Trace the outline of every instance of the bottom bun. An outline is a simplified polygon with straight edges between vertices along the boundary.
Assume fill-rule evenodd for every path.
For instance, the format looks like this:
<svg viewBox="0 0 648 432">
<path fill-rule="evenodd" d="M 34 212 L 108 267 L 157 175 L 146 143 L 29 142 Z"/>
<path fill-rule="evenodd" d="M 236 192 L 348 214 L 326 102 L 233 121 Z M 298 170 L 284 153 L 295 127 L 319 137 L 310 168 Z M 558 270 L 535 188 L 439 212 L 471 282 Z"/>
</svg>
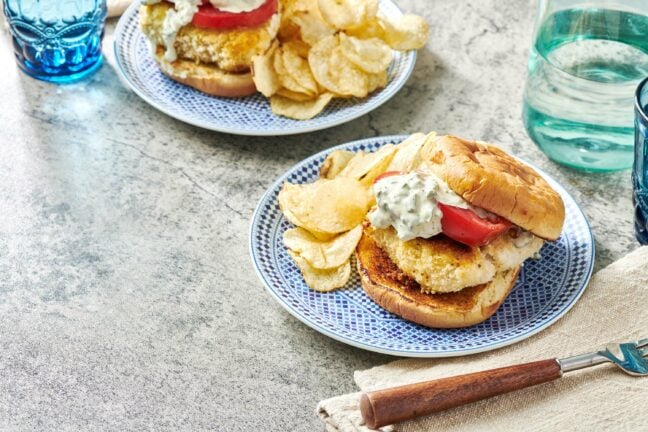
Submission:
<svg viewBox="0 0 648 432">
<path fill-rule="evenodd" d="M 420 285 L 401 271 L 381 248 L 364 233 L 356 249 L 357 263 L 363 290 L 381 307 L 405 319 L 428 327 L 439 328 L 457 328 L 471 326 L 484 321 L 493 315 L 511 291 L 515 283 L 520 267 L 497 273 L 492 281 L 486 284 L 466 288 L 458 292 L 439 294 L 428 294 L 421 292 Z"/>
<path fill-rule="evenodd" d="M 173 62 L 169 62 L 164 59 L 164 49 L 158 46 L 155 59 L 159 65 L 162 72 L 170 78 L 176 81 L 211 95 L 226 97 L 238 97 L 247 96 L 253 94 L 257 91 L 253 81 L 251 72 L 241 73 L 231 73 L 224 71 L 218 67 L 205 64 L 198 64 L 193 61 L 178 59 Z"/>
</svg>

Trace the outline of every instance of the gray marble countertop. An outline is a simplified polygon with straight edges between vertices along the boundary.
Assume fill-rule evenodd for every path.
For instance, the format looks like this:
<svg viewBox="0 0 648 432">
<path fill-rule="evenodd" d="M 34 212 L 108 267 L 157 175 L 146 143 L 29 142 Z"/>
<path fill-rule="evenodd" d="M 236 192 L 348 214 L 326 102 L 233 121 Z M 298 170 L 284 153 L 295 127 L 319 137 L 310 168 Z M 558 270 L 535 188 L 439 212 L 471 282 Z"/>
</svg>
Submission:
<svg viewBox="0 0 648 432">
<path fill-rule="evenodd" d="M 384 363 L 394 358 L 346 346 L 313 331 L 288 314 L 268 295 L 254 273 L 247 250 L 249 221 L 258 199 L 275 178 L 298 161 L 329 146 L 368 136 L 434 130 L 494 142 L 548 171 L 572 193 L 590 220 L 596 240 L 598 269 L 638 246 L 633 237 L 630 172 L 602 175 L 582 174 L 551 163 L 525 135 L 520 114 L 534 8 L 530 1 L 399 0 L 402 9 L 425 15 L 432 26 L 430 42 L 421 52 L 413 75 L 401 93 L 371 114 L 325 132 L 278 138 L 251 138 L 214 133 L 183 124 L 151 108 L 121 83 L 111 61 L 113 22 L 109 23 L 104 46 L 109 61 L 87 82 L 59 87 L 26 77 L 14 66 L 9 37 L 0 30 L 0 247 L 0 429 L 93 430 L 323 430 L 313 411 L 318 400 L 353 390 L 352 371 Z"/>
</svg>

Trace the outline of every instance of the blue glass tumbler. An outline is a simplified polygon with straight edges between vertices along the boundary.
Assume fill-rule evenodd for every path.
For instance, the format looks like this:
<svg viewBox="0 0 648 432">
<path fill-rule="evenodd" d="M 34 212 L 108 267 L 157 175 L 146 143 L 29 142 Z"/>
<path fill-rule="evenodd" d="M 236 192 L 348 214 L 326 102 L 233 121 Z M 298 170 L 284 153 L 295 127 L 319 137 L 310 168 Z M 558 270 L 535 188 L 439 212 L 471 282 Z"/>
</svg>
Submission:
<svg viewBox="0 0 648 432">
<path fill-rule="evenodd" d="M 13 42 L 15 55 L 19 66 L 24 72 L 35 78 L 51 82 L 64 83 L 76 81 L 90 74 L 99 68 L 102 62 L 101 41 L 103 37 L 106 14 L 106 0 L 3 0 L 5 15 L 9 24 Z"/>
<path fill-rule="evenodd" d="M 640 83 L 637 89 L 635 99 L 635 147 L 634 164 L 632 176 L 633 188 L 633 201 L 635 209 L 635 229 L 637 240 L 642 244 L 648 244 L 648 77 Z"/>
</svg>

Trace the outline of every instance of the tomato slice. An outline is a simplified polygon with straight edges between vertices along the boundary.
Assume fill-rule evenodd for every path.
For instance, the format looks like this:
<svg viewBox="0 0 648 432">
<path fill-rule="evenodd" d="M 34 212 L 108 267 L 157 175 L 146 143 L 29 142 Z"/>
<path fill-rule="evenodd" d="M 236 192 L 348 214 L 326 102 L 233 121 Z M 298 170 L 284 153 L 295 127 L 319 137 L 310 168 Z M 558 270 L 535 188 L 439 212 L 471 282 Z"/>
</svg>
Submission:
<svg viewBox="0 0 648 432">
<path fill-rule="evenodd" d="M 192 20 L 192 24 L 197 27 L 204 28 L 230 29 L 240 27 L 256 27 L 268 21 L 272 15 L 276 13 L 278 9 L 278 0 L 268 0 L 259 7 L 251 11 L 238 13 L 224 12 L 213 7 L 209 2 L 203 1 L 203 3 L 198 9 Z"/>
<path fill-rule="evenodd" d="M 389 177 L 404 174 L 400 171 L 387 171 L 377 176 L 373 182 L 374 184 L 383 179 Z"/>
<path fill-rule="evenodd" d="M 497 237 L 504 232 L 511 228 L 512 223 L 500 217 L 492 219 L 482 218 L 473 211 L 469 209 L 465 209 L 444 204 L 438 202 L 438 206 L 442 213 L 442 217 L 441 221 L 443 234 L 459 242 L 472 246 L 483 246 Z"/>
</svg>

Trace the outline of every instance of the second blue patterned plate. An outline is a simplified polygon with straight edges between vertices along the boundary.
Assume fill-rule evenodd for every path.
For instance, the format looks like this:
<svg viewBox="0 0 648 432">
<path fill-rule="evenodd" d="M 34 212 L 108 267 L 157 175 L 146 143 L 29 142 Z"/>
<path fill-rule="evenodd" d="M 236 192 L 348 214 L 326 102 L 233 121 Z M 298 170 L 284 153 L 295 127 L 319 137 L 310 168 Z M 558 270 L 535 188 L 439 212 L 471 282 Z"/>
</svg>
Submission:
<svg viewBox="0 0 648 432">
<path fill-rule="evenodd" d="M 555 242 L 545 244 L 541 251 L 541 259 L 528 261 L 523 268 L 512 292 L 499 309 L 490 319 L 478 325 L 461 329 L 431 329 L 404 320 L 377 306 L 362 290 L 357 273 L 353 276 L 345 288 L 329 293 L 318 293 L 308 288 L 282 242 L 283 233 L 291 226 L 281 213 L 277 200 L 281 185 L 286 181 L 293 183 L 307 183 L 318 179 L 320 166 L 329 152 L 339 149 L 373 151 L 388 143 L 399 143 L 407 136 L 386 136 L 351 142 L 319 153 L 297 164 L 274 183 L 261 199 L 254 214 L 250 231 L 250 251 L 256 272 L 271 295 L 294 316 L 316 330 L 335 339 L 360 348 L 387 354 L 411 357 L 449 357 L 491 350 L 523 340 L 554 323 L 572 307 L 584 291 L 591 275 L 594 259 L 594 244 L 590 228 L 584 215 L 574 200 L 557 182 L 538 170 L 561 196 L 566 206 L 566 219 L 561 237 Z"/>
<path fill-rule="evenodd" d="M 388 71 L 388 83 L 386 87 L 362 99 L 334 99 L 323 112 L 311 119 L 300 121 L 278 116 L 271 112 L 268 99 L 258 94 L 241 98 L 223 98 L 211 96 L 176 82 L 162 74 L 151 56 L 145 36 L 138 30 L 139 14 L 139 1 L 135 1 L 122 16 L 115 30 L 115 56 L 119 72 L 133 91 L 154 107 L 170 116 L 187 123 L 216 131 L 242 135 L 267 136 L 288 135 L 316 131 L 342 124 L 357 118 L 377 108 L 395 95 L 406 82 L 413 70 L 416 60 L 416 51 L 394 52 L 393 60 Z M 403 12 L 390 0 L 380 0 L 380 12 L 388 16 L 400 16 Z"/>
</svg>

